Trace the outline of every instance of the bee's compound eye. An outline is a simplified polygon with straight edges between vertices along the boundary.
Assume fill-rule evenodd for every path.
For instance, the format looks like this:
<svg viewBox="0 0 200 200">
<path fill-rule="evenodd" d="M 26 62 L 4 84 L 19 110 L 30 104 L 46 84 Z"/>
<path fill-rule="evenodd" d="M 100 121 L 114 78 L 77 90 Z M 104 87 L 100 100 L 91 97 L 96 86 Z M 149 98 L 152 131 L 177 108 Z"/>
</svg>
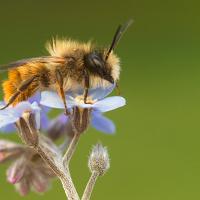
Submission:
<svg viewBox="0 0 200 200">
<path fill-rule="evenodd" d="M 106 80 L 113 84 L 114 82 L 114 80 L 111 75 L 110 70 L 107 69 L 106 66 L 105 62 L 102 57 L 101 54 L 97 53 L 98 52 L 93 52 L 89 54 L 85 57 L 85 62 L 86 66 L 89 70 L 91 72 L 101 77 L 101 78 Z"/>
<path fill-rule="evenodd" d="M 94 52 L 89 54 L 86 56 L 86 65 L 90 68 L 98 68 L 96 67 L 100 68 L 103 68 L 104 66 L 104 62 L 99 54 L 98 54 Z"/>
</svg>

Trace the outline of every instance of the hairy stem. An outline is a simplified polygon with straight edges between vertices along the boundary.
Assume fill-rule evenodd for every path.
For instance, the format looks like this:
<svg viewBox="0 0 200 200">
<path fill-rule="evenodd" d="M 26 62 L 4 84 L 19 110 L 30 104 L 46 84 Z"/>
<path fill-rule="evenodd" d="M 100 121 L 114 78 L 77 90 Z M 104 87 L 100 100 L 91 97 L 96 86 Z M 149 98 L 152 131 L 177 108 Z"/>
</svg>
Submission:
<svg viewBox="0 0 200 200">
<path fill-rule="evenodd" d="M 60 180 L 63 186 L 63 188 L 65 192 L 68 199 L 69 200 L 78 200 L 80 199 L 77 192 L 72 180 L 69 170 L 64 168 L 64 166 L 59 166 L 59 163 L 53 162 L 52 160 L 44 150 L 39 146 L 38 145 L 35 149 L 40 155 L 43 159 L 49 166 L 54 172 Z"/>
<path fill-rule="evenodd" d="M 67 170 L 68 171 L 64 174 L 66 175 L 61 178 L 60 179 L 62 183 L 64 191 L 65 191 L 66 195 L 67 196 L 69 200 L 80 200 L 80 199 L 72 181 L 72 179 L 69 171 Z"/>
<path fill-rule="evenodd" d="M 66 168 L 68 168 L 69 163 L 72 157 L 74 152 L 75 152 L 76 148 L 77 145 L 80 137 L 80 134 L 79 133 L 75 133 L 72 140 L 71 141 L 71 142 L 64 156 L 63 157 L 63 163 Z"/>
<path fill-rule="evenodd" d="M 63 188 L 65 192 L 68 199 L 69 200 L 78 200 L 80 199 L 73 183 L 69 172 L 68 170 L 64 171 L 63 171 L 56 166 L 48 157 L 44 151 L 39 147 L 38 146 L 37 151 L 43 159 L 49 166 L 54 172 L 57 175 L 61 182 L 63 186 Z"/>
<path fill-rule="evenodd" d="M 59 147 L 60 151 L 62 152 L 66 152 L 72 140 L 73 139 L 69 137 L 69 138 L 66 137 L 64 141 Z"/>
<path fill-rule="evenodd" d="M 48 153 L 47 155 L 40 146 L 38 146 L 34 148 L 36 151 L 48 165 L 57 176 L 60 177 L 62 176 L 62 172 L 56 165 L 48 156 Z"/>
<path fill-rule="evenodd" d="M 91 176 L 87 184 L 85 189 L 81 200 L 89 200 L 91 196 L 94 186 L 98 177 L 99 177 L 99 173 L 97 172 L 93 172 L 91 175 Z"/>
</svg>

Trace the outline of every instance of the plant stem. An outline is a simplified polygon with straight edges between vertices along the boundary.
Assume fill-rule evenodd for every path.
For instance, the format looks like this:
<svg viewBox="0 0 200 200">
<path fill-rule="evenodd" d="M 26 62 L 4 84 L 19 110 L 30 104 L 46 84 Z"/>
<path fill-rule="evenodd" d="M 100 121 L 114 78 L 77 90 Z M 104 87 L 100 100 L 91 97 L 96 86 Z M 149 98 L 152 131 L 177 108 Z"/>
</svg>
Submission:
<svg viewBox="0 0 200 200">
<path fill-rule="evenodd" d="M 35 151 L 39 154 L 46 163 L 58 177 L 61 177 L 62 176 L 62 172 L 61 169 L 59 169 L 56 165 L 48 156 L 45 151 L 42 150 L 44 149 L 39 146 L 35 147 L 34 146 Z"/>
<path fill-rule="evenodd" d="M 69 164 L 69 163 L 72 157 L 74 152 L 75 152 L 76 148 L 77 145 L 80 137 L 80 134 L 79 133 L 75 133 L 71 142 L 64 156 L 63 157 L 63 164 L 67 169 Z"/>
<path fill-rule="evenodd" d="M 61 183 L 62 181 L 63 188 L 65 192 L 68 199 L 69 200 L 80 200 L 80 199 L 76 190 L 72 181 L 72 179 L 69 171 L 67 169 L 67 171 L 63 177 L 60 177 Z"/>
<path fill-rule="evenodd" d="M 43 159 L 49 166 L 54 172 L 60 180 L 63 186 L 63 188 L 65 192 L 68 199 L 69 200 L 78 200 L 80 199 L 77 192 L 72 180 L 71 177 L 70 173 L 68 169 L 64 169 L 64 167 L 55 165 L 60 163 L 55 163 L 51 160 L 43 149 L 39 146 L 34 149 L 40 154 L 40 155 Z"/>
<path fill-rule="evenodd" d="M 98 177 L 99 177 L 99 173 L 97 172 L 93 172 L 91 175 L 91 176 L 84 191 L 83 195 L 81 200 L 89 200 L 91 196 L 94 186 Z"/>
</svg>

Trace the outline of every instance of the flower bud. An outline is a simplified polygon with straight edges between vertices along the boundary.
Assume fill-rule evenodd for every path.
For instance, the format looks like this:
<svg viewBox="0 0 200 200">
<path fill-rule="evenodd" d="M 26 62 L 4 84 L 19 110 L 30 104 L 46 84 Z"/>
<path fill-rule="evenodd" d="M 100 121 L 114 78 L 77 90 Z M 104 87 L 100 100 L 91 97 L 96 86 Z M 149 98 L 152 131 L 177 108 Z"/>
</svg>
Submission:
<svg viewBox="0 0 200 200">
<path fill-rule="evenodd" d="M 24 177 L 20 180 L 21 181 L 16 184 L 15 185 L 16 189 L 20 194 L 21 196 L 25 196 L 29 193 L 30 189 L 30 184 L 27 177 Z"/>
<path fill-rule="evenodd" d="M 20 145 L 18 145 L 12 142 L 5 140 L 0 140 L 0 163 L 5 162 L 9 160 L 15 159 L 18 155 L 19 157 L 21 153 L 22 155 L 23 149 L 24 148 Z"/>
<path fill-rule="evenodd" d="M 14 184 L 20 181 L 24 175 L 24 174 L 26 167 L 25 162 L 26 164 L 26 159 L 23 155 L 21 158 L 17 160 L 8 168 L 7 173 L 7 179 L 10 183 Z"/>
<path fill-rule="evenodd" d="M 22 117 L 18 120 L 17 125 L 17 127 L 19 131 L 20 135 L 22 139 L 27 145 L 32 146 L 36 146 L 38 143 L 38 135 L 37 126 L 36 122 L 35 115 L 34 113 L 26 112 L 24 112 Z"/>
<path fill-rule="evenodd" d="M 92 173 L 95 172 L 99 174 L 100 176 L 104 175 L 109 168 L 110 166 L 110 162 L 108 153 L 106 147 L 104 147 L 100 144 L 98 144 L 94 146 L 90 155 L 88 165 Z"/>
<path fill-rule="evenodd" d="M 67 116 L 63 114 L 60 115 L 56 118 L 51 121 L 49 126 L 48 127 L 47 131 L 48 135 L 48 137 L 52 139 L 54 141 L 58 139 L 65 134 L 66 134 L 68 125 L 70 121 L 68 116 Z"/>
<path fill-rule="evenodd" d="M 32 170 L 33 176 L 31 178 L 31 183 L 33 187 L 34 190 L 39 193 L 43 193 L 49 189 L 50 184 L 48 176 L 44 175 L 44 173 L 39 171 L 40 170 Z"/>
</svg>

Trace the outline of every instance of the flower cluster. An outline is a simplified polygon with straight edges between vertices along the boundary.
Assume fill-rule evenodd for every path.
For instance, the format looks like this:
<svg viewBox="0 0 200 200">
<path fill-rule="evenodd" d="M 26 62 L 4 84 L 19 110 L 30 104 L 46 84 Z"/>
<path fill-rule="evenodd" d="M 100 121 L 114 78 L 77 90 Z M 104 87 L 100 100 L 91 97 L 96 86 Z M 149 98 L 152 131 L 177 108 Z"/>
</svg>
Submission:
<svg viewBox="0 0 200 200">
<path fill-rule="evenodd" d="M 37 153 L 27 146 L 15 143 L 5 140 L 0 140 L 0 163 L 4 163 L 10 161 L 12 162 L 10 166 L 7 171 L 7 179 L 10 183 L 15 185 L 16 190 L 23 196 L 27 194 L 31 190 L 41 193 L 45 192 L 49 187 L 50 185 L 50 180 L 56 176 L 53 172 Z"/>
<path fill-rule="evenodd" d="M 25 143 L 33 148 L 3 140 L 0 140 L 0 164 L 9 160 L 13 162 L 7 171 L 7 178 L 10 183 L 14 184 L 16 188 L 22 195 L 26 195 L 31 190 L 39 192 L 43 192 L 47 190 L 51 179 L 57 175 L 63 182 L 61 174 L 67 174 L 66 169 L 63 169 L 62 164 L 68 163 L 73 153 L 78 137 L 77 136 L 88 128 L 89 124 L 96 129 L 104 133 L 113 134 L 115 131 L 115 125 L 111 120 L 104 116 L 104 113 L 116 109 L 125 105 L 125 98 L 118 96 L 106 97 L 112 92 L 116 85 L 111 85 L 110 87 L 104 88 L 90 88 L 86 102 L 84 100 L 83 89 L 78 90 L 75 92 L 67 92 L 66 97 L 67 107 L 70 114 L 68 117 L 64 113 L 64 104 L 58 94 L 52 91 L 45 91 L 38 93 L 27 101 L 21 102 L 14 107 L 10 106 L 0 111 L 0 126 L 1 132 L 14 132 L 16 126 L 20 134 L 22 139 L 25 138 Z M 109 159 L 106 149 L 100 145 L 97 145 L 93 150 L 89 162 L 90 171 L 99 171 L 97 175 L 101 175 L 105 173 L 109 167 Z M 62 136 L 66 137 L 65 140 L 61 146 L 60 150 L 68 149 L 62 160 L 62 155 L 57 153 L 57 147 L 50 141 L 54 141 Z M 51 120 L 48 115 L 48 114 L 53 108 L 60 109 L 62 113 L 55 118 Z M 45 132 L 47 137 L 51 139 L 44 143 L 40 136 L 40 132 Z M 33 142 L 28 141 L 33 137 L 35 133 L 38 139 Z M 34 115 L 34 120 L 29 119 Z M 35 130 L 32 137 L 32 130 Z M 1 106 L 5 105 L 2 101 Z M 67 194 L 68 197 L 73 194 Z M 77 192 L 74 190 L 75 196 Z M 63 186 L 66 191 L 68 190 Z"/>
</svg>

